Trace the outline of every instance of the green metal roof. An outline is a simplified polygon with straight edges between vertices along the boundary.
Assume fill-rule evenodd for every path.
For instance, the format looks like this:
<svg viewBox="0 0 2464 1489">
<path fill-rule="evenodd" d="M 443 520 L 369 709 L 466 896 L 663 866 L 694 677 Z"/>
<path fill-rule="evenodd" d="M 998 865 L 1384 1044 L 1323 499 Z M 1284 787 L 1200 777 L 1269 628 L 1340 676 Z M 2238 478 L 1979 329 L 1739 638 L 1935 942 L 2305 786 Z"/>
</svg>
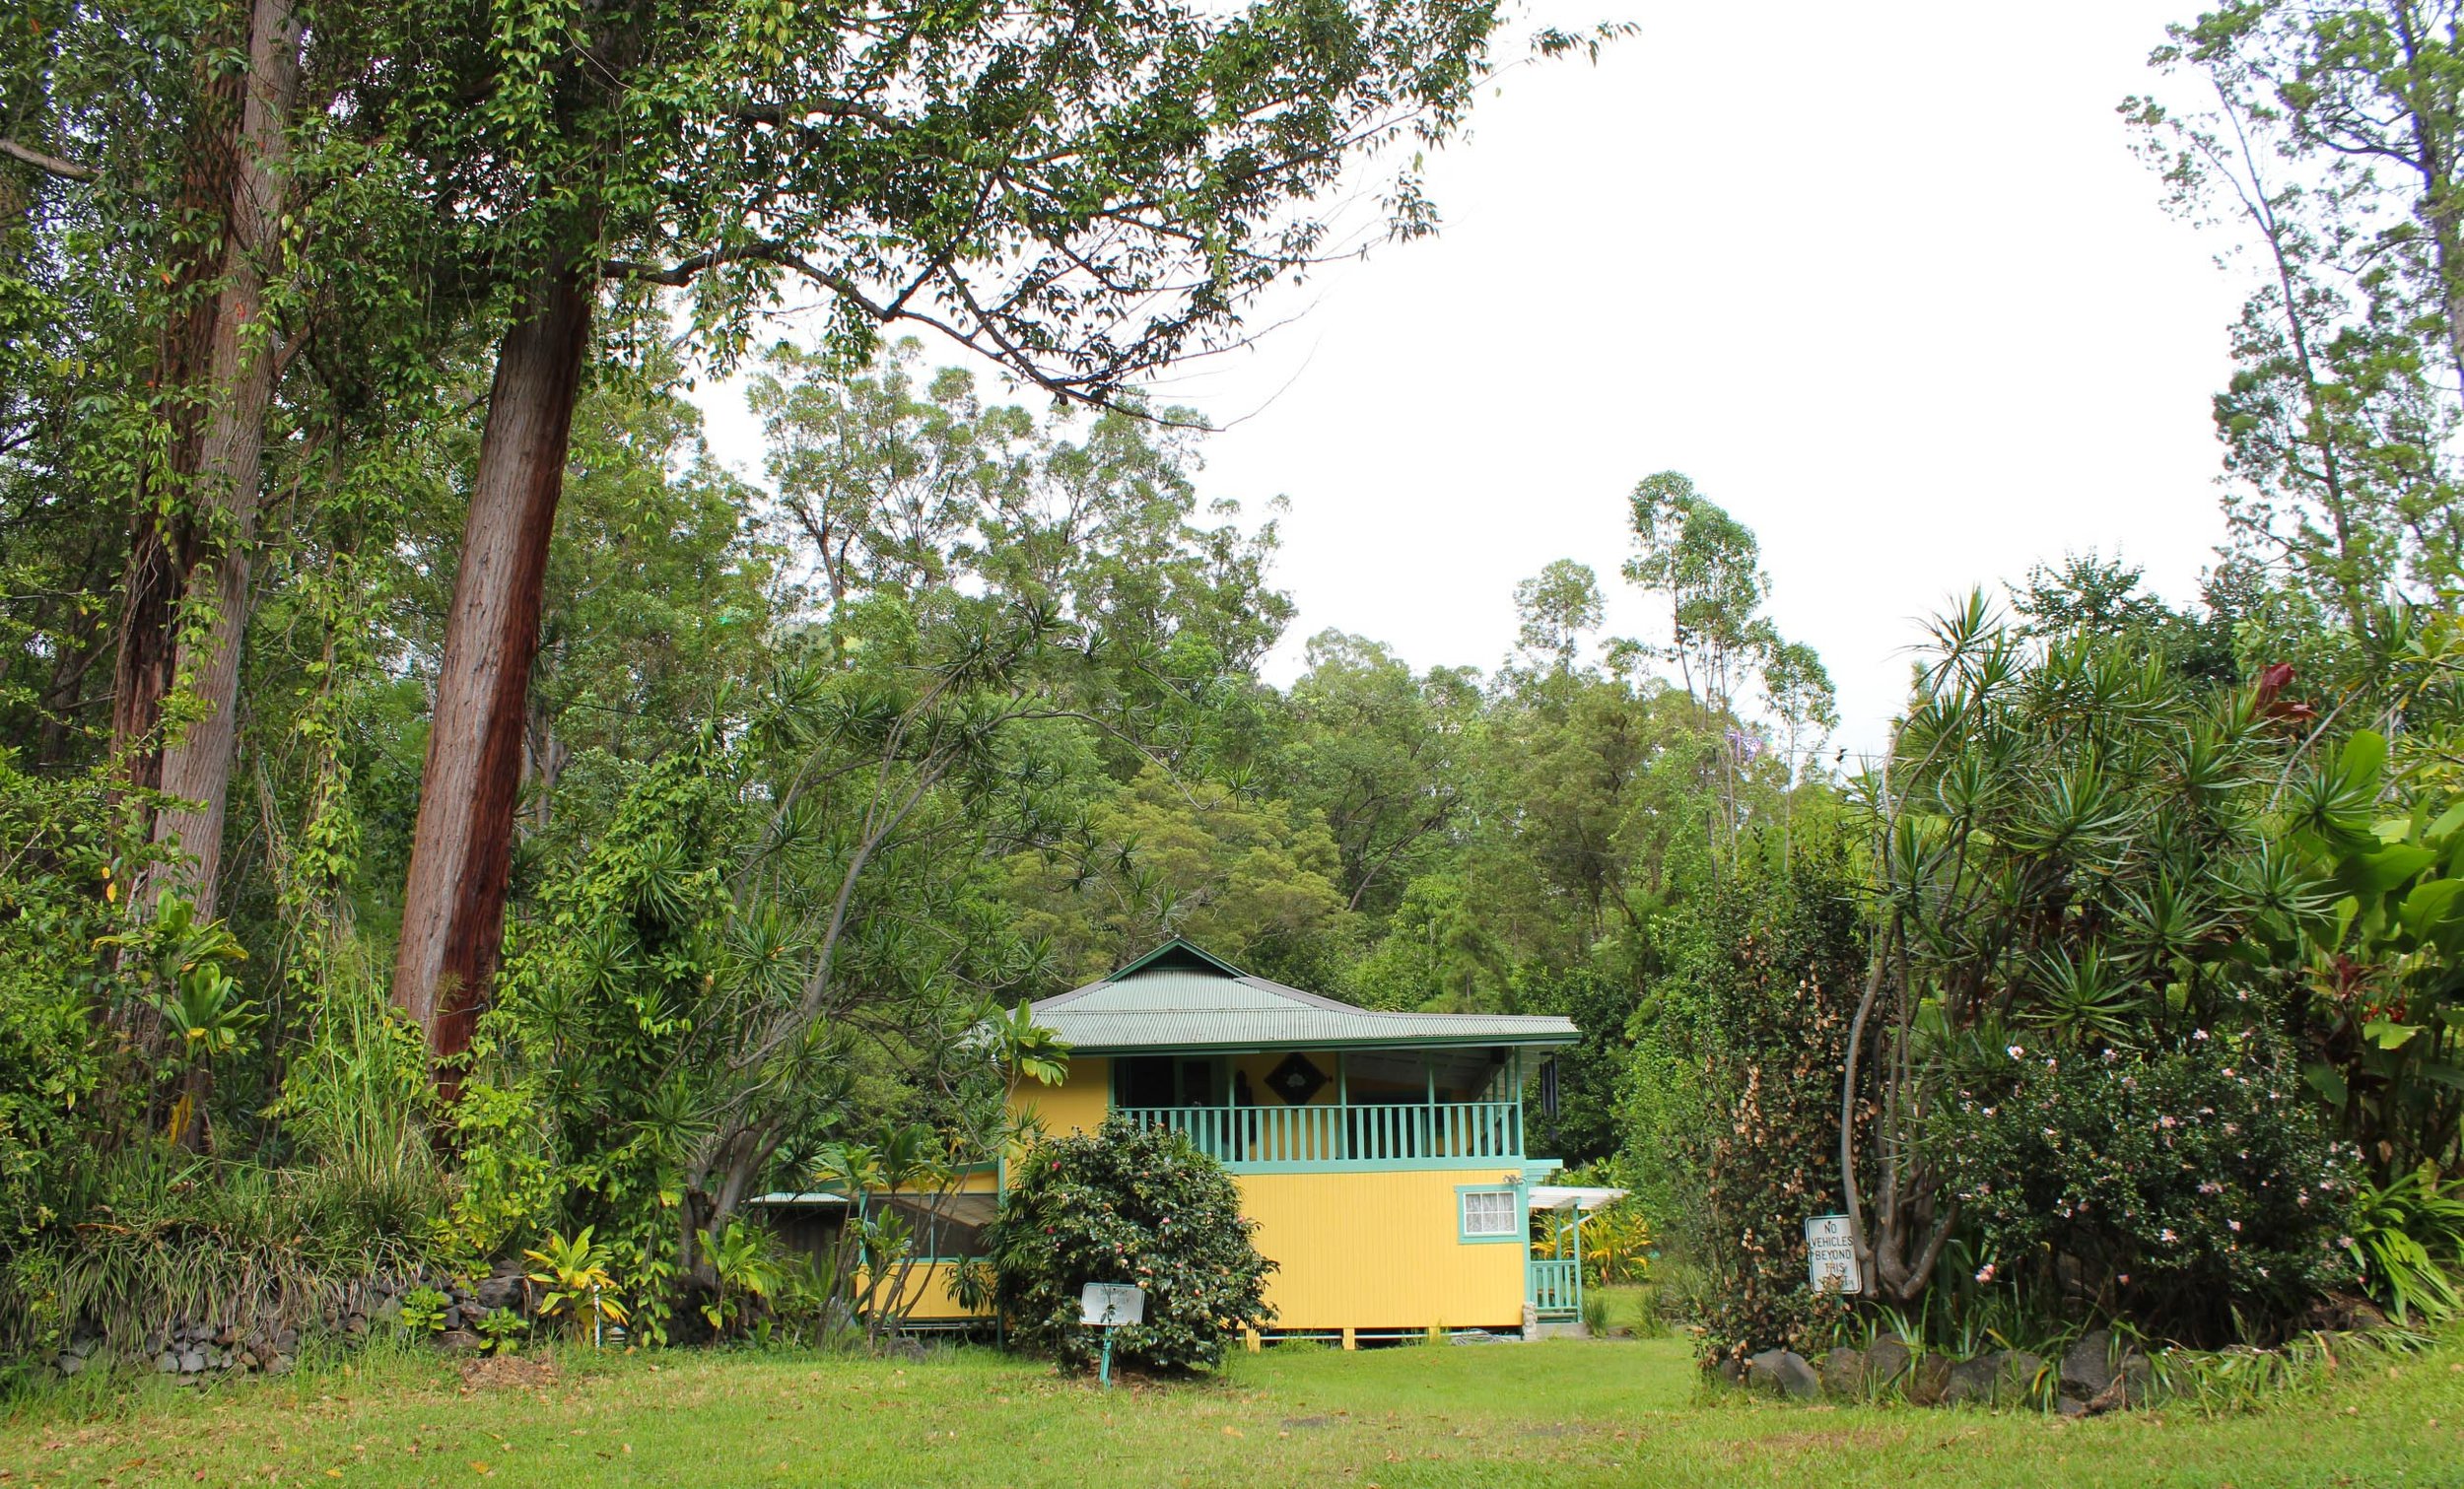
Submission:
<svg viewBox="0 0 2464 1489">
<path fill-rule="evenodd" d="M 1101 981 L 1033 1004 L 1035 1022 L 1052 1029 L 1077 1052 L 1102 1053 L 1149 1050 L 1364 1048 L 1425 1046 L 1560 1046 L 1574 1043 L 1579 1033 L 1569 1019 L 1553 1016 L 1400 1013 L 1368 1010 L 1240 972 L 1177 938 Z"/>
</svg>

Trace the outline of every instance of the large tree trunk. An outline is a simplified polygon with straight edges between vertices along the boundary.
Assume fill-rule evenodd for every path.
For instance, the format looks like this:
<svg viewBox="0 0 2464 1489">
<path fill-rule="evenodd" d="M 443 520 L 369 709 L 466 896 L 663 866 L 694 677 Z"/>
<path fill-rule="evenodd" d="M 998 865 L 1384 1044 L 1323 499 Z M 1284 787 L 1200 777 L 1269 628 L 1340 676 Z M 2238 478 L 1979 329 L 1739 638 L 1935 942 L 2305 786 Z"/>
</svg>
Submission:
<svg viewBox="0 0 2464 1489">
<path fill-rule="evenodd" d="M 498 965 L 514 816 L 521 779 L 528 680 L 538 638 L 545 571 L 591 320 L 592 290 L 572 267 L 559 267 L 535 281 L 500 348 L 445 642 L 407 884 L 392 996 L 407 1016 L 426 1029 L 441 1087 L 449 1100 L 458 1092 L 458 1066 Z"/>
<path fill-rule="evenodd" d="M 197 623 L 174 646 L 173 675 L 192 687 L 202 712 L 163 748 L 159 788 L 177 801 L 157 815 L 155 841 L 176 841 L 194 859 L 193 868 L 174 866 L 152 882 L 186 889 L 202 920 L 214 914 L 228 787 L 236 752 L 240 650 L 250 603 L 250 556 L 257 514 L 266 415 L 277 371 L 277 351 L 264 312 L 265 270 L 277 254 L 288 182 L 288 129 L 298 90 L 301 31 L 291 0 L 254 0 L 250 25 L 248 89 L 243 108 L 221 293 L 210 345 L 208 376 L 216 393 L 205 420 L 194 501 L 200 531 L 196 562 L 183 588 Z"/>
<path fill-rule="evenodd" d="M 181 272 L 211 276 L 212 285 L 167 327 L 157 363 L 172 423 L 165 477 L 171 489 L 142 490 L 127 577 L 115 671 L 112 744 L 126 781 L 198 804 L 163 810 L 154 825 L 155 842 L 176 841 L 197 861 L 149 875 L 139 889 L 142 904 L 169 888 L 182 889 L 210 916 L 216 896 L 222 827 L 235 743 L 240 643 L 248 609 L 248 562 L 262 470 L 264 425 L 278 363 L 264 311 L 266 269 L 277 253 L 288 185 L 288 129 L 297 97 L 302 32 L 291 0 L 253 0 L 247 21 L 247 68 L 237 86 L 216 82 L 202 99 L 183 193 L 195 211 L 222 217 L 219 248 L 195 256 Z M 199 713 L 171 740 L 160 738 L 164 702 L 182 677 L 195 692 Z"/>
</svg>

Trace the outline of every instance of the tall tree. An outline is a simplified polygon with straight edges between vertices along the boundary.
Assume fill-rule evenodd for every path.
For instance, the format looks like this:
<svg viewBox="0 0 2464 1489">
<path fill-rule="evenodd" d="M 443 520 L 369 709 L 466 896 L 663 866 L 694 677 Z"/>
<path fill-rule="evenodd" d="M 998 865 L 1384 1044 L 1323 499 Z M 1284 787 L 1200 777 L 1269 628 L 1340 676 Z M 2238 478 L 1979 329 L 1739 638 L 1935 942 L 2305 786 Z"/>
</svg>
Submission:
<svg viewBox="0 0 2464 1489">
<path fill-rule="evenodd" d="M 852 2 L 750 13 L 671 0 L 632 0 L 589 9 L 532 0 L 512 12 L 419 17 L 398 54 L 444 60 L 374 85 L 365 117 L 419 161 L 443 219 L 469 225 L 468 264 L 488 266 L 506 315 L 442 666 L 394 977 L 394 997 L 445 1058 L 460 1052 L 497 965 L 530 652 L 569 432 L 603 277 L 634 291 L 691 285 L 698 328 L 721 356 L 741 345 L 753 314 L 793 276 L 830 296 L 840 347 L 860 356 L 891 321 L 928 323 L 1061 397 L 1100 398 L 1184 353 L 1233 335 L 1245 301 L 1291 268 L 1329 252 L 1329 224 L 1304 208 L 1364 151 L 1407 132 L 1434 141 L 1454 128 L 1478 78 L 1496 12 L 1455 0 L 1369 9 L 1278 0 L 1230 14 L 1146 0 L 1068 0 L 1014 9 L 921 11 Z M 1397 197 L 1400 232 L 1428 228 L 1427 206 L 1406 180 Z"/>
<path fill-rule="evenodd" d="M 2234 485 L 2227 509 L 2238 542 L 2255 563 L 2285 563 L 2353 635 L 2389 641 L 2380 606 L 2432 592 L 2464 549 L 2464 496 L 2450 446 L 2464 404 L 2464 256 L 2461 252 L 2464 56 L 2457 53 L 2457 6 L 2414 0 L 2266 0 L 2223 9 L 2174 28 L 2154 65 L 2190 85 L 2185 99 L 2137 98 L 2124 106 L 2181 212 L 2237 227 L 2258 273 L 2233 334 L 2234 377 L 2216 399 L 2216 419 Z"/>
</svg>

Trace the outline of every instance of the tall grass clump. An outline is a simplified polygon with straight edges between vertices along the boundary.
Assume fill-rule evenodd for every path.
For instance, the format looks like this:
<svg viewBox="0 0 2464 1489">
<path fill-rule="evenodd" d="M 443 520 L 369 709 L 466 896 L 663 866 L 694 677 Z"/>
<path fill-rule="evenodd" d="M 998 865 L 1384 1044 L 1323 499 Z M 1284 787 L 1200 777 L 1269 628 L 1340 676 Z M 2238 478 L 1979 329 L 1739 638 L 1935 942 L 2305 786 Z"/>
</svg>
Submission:
<svg viewBox="0 0 2464 1489">
<path fill-rule="evenodd" d="M 389 1017 L 371 978 L 347 974 L 330 981 L 314 999 L 310 1029 L 267 1116 L 281 1134 L 280 1162 L 203 1154 L 149 1133 L 100 1152 L 68 1183 L 56 1211 L 64 1218 L 35 1232 L 0 1261 L 0 1351 L 26 1368 L 71 1336 L 100 1336 L 106 1354 L 131 1358 L 173 1323 L 310 1330 L 340 1315 L 370 1282 L 444 1260 L 449 1252 L 449 1183 L 426 1137 L 422 1117 L 428 1103 L 424 1051 L 417 1038 Z"/>
</svg>

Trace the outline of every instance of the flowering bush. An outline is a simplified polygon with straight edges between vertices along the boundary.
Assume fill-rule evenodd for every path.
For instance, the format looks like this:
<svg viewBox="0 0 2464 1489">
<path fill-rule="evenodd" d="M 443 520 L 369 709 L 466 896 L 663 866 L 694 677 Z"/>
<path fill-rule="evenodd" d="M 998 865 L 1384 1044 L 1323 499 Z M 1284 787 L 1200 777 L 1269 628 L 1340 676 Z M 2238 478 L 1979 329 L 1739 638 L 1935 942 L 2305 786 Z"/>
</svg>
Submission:
<svg viewBox="0 0 2464 1489">
<path fill-rule="evenodd" d="M 1133 1124 L 1114 1117 L 1094 1135 L 1046 1141 L 1015 1163 L 1000 1214 L 985 1234 L 995 1271 L 995 1300 L 1015 1339 L 1076 1368 L 1092 1368 L 1102 1347 L 1099 1332 L 1080 1322 L 1080 1292 L 1090 1282 L 1130 1283 L 1146 1290 L 1143 1321 L 1114 1330 L 1115 1360 L 1157 1371 L 1182 1372 L 1217 1367 L 1236 1332 L 1269 1323 L 1274 1313 L 1264 1301 L 1265 1278 L 1275 1264 L 1260 1255 L 1251 1240 L 1257 1225 L 1239 1215 L 1239 1190 L 1218 1164 L 1170 1131 Z"/>
<path fill-rule="evenodd" d="M 2330 1142 L 2273 1038 L 2254 1025 L 2232 1034 L 2190 1033 L 2172 1048 L 2139 1051 L 2054 1048 L 2040 1039 L 2004 1046 L 2000 1070 L 1970 1071 L 1952 1101 L 1936 1110 L 1928 1123 L 1978 1259 L 1977 1282 L 2020 1284 L 2053 1282 L 2100 1307 L 2196 1336 L 2224 1336 L 2235 1305 L 2287 1318 L 2320 1290 L 2356 1275 L 2348 1221 L 2359 1172 L 2358 1153 Z"/>
<path fill-rule="evenodd" d="M 1838 854 L 1806 849 L 1787 874 L 1735 881 L 1686 909 L 1665 941 L 1672 972 L 1654 989 L 1628 1093 L 1632 1151 L 1644 1175 L 1642 1202 L 1707 1288 L 1694 1313 L 1703 1354 L 1738 1358 L 1773 1346 L 1811 1349 L 1836 1327 L 1844 1309 L 1840 1297 L 1809 1288 L 1805 1221 L 1838 1206 L 1840 1071 L 1866 951 Z"/>
</svg>

